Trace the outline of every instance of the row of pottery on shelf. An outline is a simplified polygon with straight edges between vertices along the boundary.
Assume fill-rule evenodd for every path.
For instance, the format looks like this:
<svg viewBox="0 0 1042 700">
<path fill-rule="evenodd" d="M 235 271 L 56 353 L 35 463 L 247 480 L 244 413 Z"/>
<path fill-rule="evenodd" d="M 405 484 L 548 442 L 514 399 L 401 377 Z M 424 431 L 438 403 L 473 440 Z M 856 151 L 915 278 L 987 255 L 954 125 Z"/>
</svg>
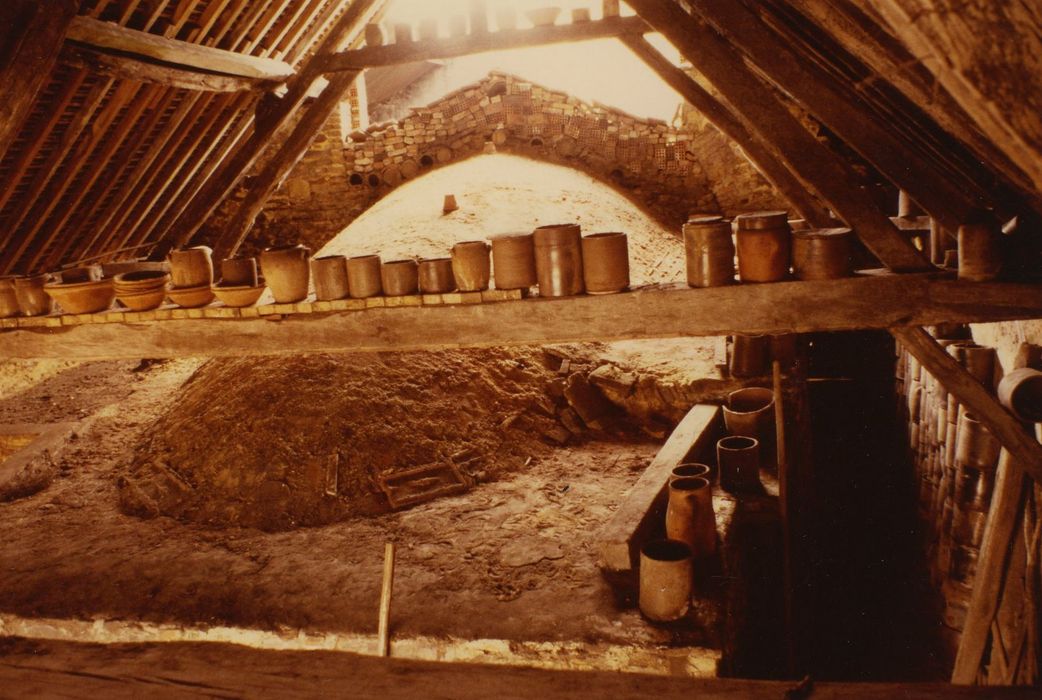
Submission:
<svg viewBox="0 0 1042 700">
<path fill-rule="evenodd" d="M 699 463 L 685 463 L 673 468 L 668 481 L 668 503 L 665 518 L 665 539 L 651 541 L 641 548 L 639 575 L 639 607 L 644 617 L 657 622 L 669 622 L 684 618 L 690 607 L 696 563 L 714 555 L 717 550 L 716 518 L 713 504 L 712 467 Z M 717 467 L 720 485 L 728 491 L 754 491 L 759 488 L 760 445 L 769 438 L 774 420 L 774 395 L 770 389 L 750 387 L 731 392 L 723 409 L 726 429 L 732 434 L 717 441 Z"/>
<path fill-rule="evenodd" d="M 53 303 L 50 297 L 44 292 L 44 286 L 52 279 L 50 274 L 39 274 L 22 277 L 0 277 L 0 318 L 12 317 L 21 314 L 27 316 L 49 315 L 53 309 Z"/>
<path fill-rule="evenodd" d="M 853 274 L 853 232 L 848 228 L 811 229 L 792 232 L 786 211 L 766 211 L 738 215 L 733 223 L 720 216 L 694 216 L 683 226 L 687 280 L 690 287 L 709 287 L 735 284 L 735 258 L 737 254 L 738 277 L 745 283 L 777 282 L 790 278 L 790 269 L 798 280 L 819 280 L 846 277 Z"/>
</svg>

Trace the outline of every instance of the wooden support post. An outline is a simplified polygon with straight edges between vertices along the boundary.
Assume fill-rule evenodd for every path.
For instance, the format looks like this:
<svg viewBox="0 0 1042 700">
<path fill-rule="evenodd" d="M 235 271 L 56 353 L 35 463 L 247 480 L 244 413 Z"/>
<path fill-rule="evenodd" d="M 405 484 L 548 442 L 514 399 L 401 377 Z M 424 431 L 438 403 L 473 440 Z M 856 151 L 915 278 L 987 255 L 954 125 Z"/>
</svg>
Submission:
<svg viewBox="0 0 1042 700">
<path fill-rule="evenodd" d="M 764 142 L 773 144 L 779 154 L 798 177 L 809 185 L 849 226 L 853 227 L 869 249 L 885 264 L 893 269 L 905 271 L 929 269 L 929 263 L 892 224 L 887 215 L 852 179 L 846 164 L 808 131 L 775 95 L 771 87 L 758 78 L 744 63 L 727 40 L 699 19 L 688 14 L 675 3 L 664 3 L 653 0 L 632 0 L 629 4 L 653 27 L 669 39 L 759 136 Z"/>
<path fill-rule="evenodd" d="M 676 90 L 696 109 L 718 129 L 742 149 L 753 164 L 776 189 L 791 203 L 798 214 L 814 227 L 827 227 L 835 224 L 825 207 L 811 195 L 807 188 L 789 169 L 770 146 L 749 130 L 733 112 L 680 68 L 675 66 L 642 36 L 638 34 L 627 34 L 618 37 L 629 48 L 665 82 Z"/>
<path fill-rule="evenodd" d="M 4 90 L 4 96 L 0 103 L 0 158 L 4 155 L 16 137 L 29 114 L 39 91 L 49 80 L 54 65 L 58 58 L 66 32 L 75 17 L 79 3 L 74 0 L 54 0 L 50 2 L 35 0 L 5 0 L 0 5 L 0 55 L 0 83 Z"/>
<path fill-rule="evenodd" d="M 384 563 L 379 610 L 378 629 L 378 650 L 379 656 L 386 657 L 390 656 L 390 615 L 395 563 L 395 544 L 388 541 L 385 545 Z"/>
<path fill-rule="evenodd" d="M 327 57 L 339 49 L 341 45 L 354 39 L 371 19 L 379 5 L 377 0 L 354 0 L 348 7 L 309 60 L 289 83 L 288 91 L 281 99 L 277 108 L 263 124 L 256 124 L 252 135 L 195 196 L 173 225 L 176 234 L 175 245 L 182 245 L 190 239 L 270 146 L 273 138 L 297 113 L 308 96 L 314 82 L 322 77 L 322 65 Z M 331 90 L 332 81 L 326 90 Z"/>
<path fill-rule="evenodd" d="M 922 328 L 892 328 L 891 332 L 935 379 L 941 382 L 959 401 L 970 409 L 1012 456 L 1011 464 L 1037 481 L 1042 481 L 1042 447 L 984 386 L 975 379 Z"/>
<path fill-rule="evenodd" d="M 789 518 L 790 510 L 789 470 L 785 424 L 785 399 L 780 360 L 772 359 L 772 368 L 775 420 L 777 471 L 779 484 L 779 509 L 782 527 L 783 547 L 783 586 L 786 652 L 787 667 L 790 677 L 795 676 L 797 668 L 797 636 L 795 632 L 794 599 L 792 529 Z"/>
</svg>

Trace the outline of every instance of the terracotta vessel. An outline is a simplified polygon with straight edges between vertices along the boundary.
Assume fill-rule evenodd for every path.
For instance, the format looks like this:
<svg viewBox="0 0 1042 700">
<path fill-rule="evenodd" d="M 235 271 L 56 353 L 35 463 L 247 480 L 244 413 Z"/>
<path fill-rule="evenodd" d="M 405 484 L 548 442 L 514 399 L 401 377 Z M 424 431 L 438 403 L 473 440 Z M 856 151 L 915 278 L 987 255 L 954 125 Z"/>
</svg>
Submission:
<svg viewBox="0 0 1042 700">
<path fill-rule="evenodd" d="M 115 298 L 115 292 L 112 278 L 93 281 L 74 283 L 49 283 L 44 286 L 45 292 L 52 297 L 65 313 L 78 314 L 86 314 L 100 312 L 110 308 Z"/>
<path fill-rule="evenodd" d="M 168 288 L 167 295 L 171 302 L 183 308 L 196 308 L 208 305 L 214 300 L 215 296 L 210 285 L 202 285 L 195 287 L 184 288 L 172 287 Z"/>
<path fill-rule="evenodd" d="M 323 301 L 342 299 L 349 295 L 348 274 L 345 255 L 332 255 L 315 258 L 311 262 L 311 268 L 316 300 Z"/>
<path fill-rule="evenodd" d="M 393 32 L 396 45 L 397 44 L 411 44 L 413 41 L 413 30 L 412 25 L 407 22 L 393 23 Z"/>
<path fill-rule="evenodd" d="M 1001 445 L 988 429 L 971 413 L 965 411 L 960 415 L 957 431 L 957 442 L 955 460 L 957 465 L 983 470 L 992 470 L 996 467 L 1001 449 Z"/>
<path fill-rule="evenodd" d="M 418 293 L 418 263 L 412 259 L 402 259 L 383 263 L 381 270 L 381 281 L 384 294 L 388 296 L 399 296 L 412 295 Z"/>
<path fill-rule="evenodd" d="M 981 346 L 971 341 L 957 341 L 948 345 L 946 349 L 949 355 L 953 357 L 978 381 L 989 389 L 993 388 L 996 357 L 996 352 L 994 348 Z"/>
<path fill-rule="evenodd" d="M 904 190 L 900 190 L 898 201 L 898 217 L 911 217 L 925 215 L 924 211 Z"/>
<path fill-rule="evenodd" d="M 292 303 L 305 299 L 308 294 L 310 271 L 309 261 L 310 251 L 307 247 L 297 244 L 267 248 L 260 254 L 260 264 L 262 273 L 276 303 Z"/>
<path fill-rule="evenodd" d="M 247 286 L 252 287 L 257 286 L 259 281 L 257 263 L 254 257 L 246 258 L 229 258 L 221 261 L 221 284 L 231 286 Z"/>
<path fill-rule="evenodd" d="M 831 228 L 797 231 L 792 234 L 793 271 L 796 278 L 802 280 L 822 280 L 848 277 L 853 274 L 853 234 L 850 228 Z"/>
<path fill-rule="evenodd" d="M 432 258 L 420 260 L 418 270 L 418 283 L 420 292 L 424 294 L 438 294 L 451 292 L 457 288 L 453 273 L 453 262 L 451 258 Z"/>
<path fill-rule="evenodd" d="M 582 23 L 591 21 L 591 14 L 589 8 L 572 8 L 571 19 L 572 23 Z"/>
<path fill-rule="evenodd" d="M 712 480 L 712 468 L 708 465 L 701 463 L 693 463 L 683 463 L 678 465 L 672 469 L 668 480 L 670 483 L 678 478 L 693 477 L 701 477 L 711 482 Z"/>
<path fill-rule="evenodd" d="M 90 265 L 68 268 L 61 270 L 59 274 L 61 283 L 67 284 L 71 284 L 101 280 L 103 277 L 103 271 L 101 265 Z"/>
<path fill-rule="evenodd" d="M 154 309 L 161 305 L 166 297 L 167 286 L 171 278 L 170 273 L 157 270 L 144 270 L 119 274 L 112 280 L 117 300 L 124 306 L 133 311 L 146 311 Z"/>
<path fill-rule="evenodd" d="M 364 255 L 349 258 L 347 262 L 349 289 L 350 298 L 366 298 L 381 295 L 383 290 L 381 279 L 381 258 L 377 255 Z"/>
<path fill-rule="evenodd" d="M 459 209 L 458 203 L 454 194 L 445 194 L 443 200 L 443 213 L 446 214 L 450 213 Z"/>
<path fill-rule="evenodd" d="M 542 8 L 538 8 L 526 11 L 525 14 L 534 27 L 541 27 L 550 26 L 554 24 L 561 11 L 560 7 L 546 7 Z"/>
<path fill-rule="evenodd" d="M 45 273 L 34 275 L 14 278 L 14 288 L 19 307 L 22 313 L 27 316 L 38 316 L 50 314 L 53 310 L 53 301 L 44 290 L 44 286 L 52 280 L 52 275 Z"/>
<path fill-rule="evenodd" d="M 791 230 L 789 226 L 787 213 L 782 211 L 768 211 L 740 215 L 735 219 L 739 277 L 742 282 L 774 282 L 788 279 L 792 253 Z"/>
<path fill-rule="evenodd" d="M 174 287 L 181 287 L 188 288 L 204 286 L 210 286 L 213 282 L 212 250 L 206 246 L 196 246 L 170 252 L 169 257 L 172 283 Z"/>
<path fill-rule="evenodd" d="M 729 436 L 719 440 L 717 444 L 717 456 L 720 479 L 720 485 L 728 491 L 739 491 L 754 490 L 760 487 L 759 473 L 760 463 L 760 442 L 754 438 L 742 436 Z"/>
<path fill-rule="evenodd" d="M 768 336 L 758 335 L 734 335 L 733 340 L 733 347 L 729 365 L 731 376 L 741 378 L 763 376 L 769 373 L 770 341 Z"/>
<path fill-rule="evenodd" d="M 16 316 L 20 313 L 20 307 L 14 283 L 15 278 L 11 276 L 0 278 L 0 318 L 4 318 Z"/>
<path fill-rule="evenodd" d="M 639 608 L 644 617 L 654 622 L 666 622 L 678 620 L 686 615 L 690 607 L 693 571 L 691 550 L 685 543 L 669 539 L 650 541 L 641 548 L 639 572 Z"/>
<path fill-rule="evenodd" d="M 491 265 L 489 255 L 489 244 L 484 241 L 466 241 L 457 243 L 452 246 L 451 259 L 452 271 L 457 287 L 461 292 L 488 290 L 491 272 Z"/>
<path fill-rule="evenodd" d="M 997 226 L 992 224 L 963 224 L 958 231 L 958 279 L 970 281 L 989 281 L 998 278 L 1002 270 L 1001 232 Z"/>
<path fill-rule="evenodd" d="M 370 23 L 365 26 L 364 34 L 366 47 L 382 46 L 384 43 L 384 33 L 382 27 L 377 23 Z"/>
<path fill-rule="evenodd" d="M 730 392 L 723 410 L 725 425 L 728 431 L 733 435 L 752 437 L 762 442 L 774 432 L 774 392 L 770 389 L 755 387 L 749 387 Z"/>
<path fill-rule="evenodd" d="M 668 486 L 669 493 L 665 524 L 667 538 L 684 542 L 690 548 L 695 559 L 712 555 L 716 550 L 716 528 L 712 497 L 712 488 L 709 481 L 702 477 L 681 477 L 671 481 Z"/>
<path fill-rule="evenodd" d="M 698 288 L 733 284 L 735 280 L 735 249 L 731 224 L 719 216 L 701 216 L 692 218 L 682 226 L 685 247 L 687 285 Z"/>
<path fill-rule="evenodd" d="M 491 250 L 495 288 L 500 289 L 527 289 L 537 284 L 534 242 L 533 233 L 511 233 L 496 236 L 491 239 Z"/>
<path fill-rule="evenodd" d="M 235 308 L 248 307 L 254 305 L 260 299 L 267 287 L 265 285 L 247 286 L 233 286 L 215 285 L 211 290 L 218 300 L 226 306 Z"/>
<path fill-rule="evenodd" d="M 540 226 L 534 230 L 534 244 L 537 276 L 540 295 L 546 297 L 560 297 L 580 294 L 584 291 L 583 268 L 580 225 L 575 224 Z"/>
<path fill-rule="evenodd" d="M 1000 402 L 1022 421 L 1031 422 L 1042 422 L 1042 372 L 1029 368 L 1020 368 L 1010 372 L 1003 377 L 999 384 L 997 392 Z"/>
<path fill-rule="evenodd" d="M 620 292 L 628 288 L 630 281 L 630 273 L 627 235 L 621 232 L 593 233 L 581 238 L 584 284 L 586 292 L 590 294 L 608 294 Z"/>
</svg>

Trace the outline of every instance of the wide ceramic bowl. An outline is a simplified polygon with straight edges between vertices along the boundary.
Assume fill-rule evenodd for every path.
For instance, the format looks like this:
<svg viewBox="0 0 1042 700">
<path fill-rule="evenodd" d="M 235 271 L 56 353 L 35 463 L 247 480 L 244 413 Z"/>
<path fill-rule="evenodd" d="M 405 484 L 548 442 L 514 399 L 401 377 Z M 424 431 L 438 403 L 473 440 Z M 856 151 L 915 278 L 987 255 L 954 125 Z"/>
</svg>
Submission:
<svg viewBox="0 0 1042 700">
<path fill-rule="evenodd" d="M 53 283 L 44 285 L 44 290 L 61 308 L 64 312 L 74 314 L 83 314 L 100 312 L 110 308 L 115 298 L 115 291 L 112 278 L 99 280 L 75 283 Z"/>
<path fill-rule="evenodd" d="M 225 306 L 238 308 L 251 306 L 255 304 L 263 294 L 267 286 L 262 284 L 257 286 L 216 286 L 212 287 L 212 291 L 220 302 L 222 302 Z"/>
<path fill-rule="evenodd" d="M 143 293 L 164 290 L 170 279 L 170 274 L 164 271 L 152 270 L 144 270 L 117 274 L 114 279 L 114 286 L 118 296 Z"/>
<path fill-rule="evenodd" d="M 195 308 L 205 306 L 214 300 L 214 294 L 209 284 L 192 287 L 172 287 L 168 289 L 166 293 L 171 302 L 183 308 Z"/>
<path fill-rule="evenodd" d="M 119 302 L 132 311 L 148 311 L 158 308 L 163 302 L 167 294 L 165 287 L 157 289 L 143 292 L 131 293 L 117 293 L 116 297 Z"/>
</svg>

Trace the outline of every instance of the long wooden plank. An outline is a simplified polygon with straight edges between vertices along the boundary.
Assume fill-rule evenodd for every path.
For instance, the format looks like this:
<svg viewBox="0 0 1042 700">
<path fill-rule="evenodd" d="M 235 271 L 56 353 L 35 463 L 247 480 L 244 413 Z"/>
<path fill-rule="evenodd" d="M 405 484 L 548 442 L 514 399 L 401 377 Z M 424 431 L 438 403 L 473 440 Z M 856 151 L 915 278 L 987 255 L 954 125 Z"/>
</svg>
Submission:
<svg viewBox="0 0 1042 700">
<path fill-rule="evenodd" d="M 268 81 L 282 82 L 294 75 L 294 69 L 284 62 L 268 58 L 257 57 L 166 38 L 158 35 L 131 29 L 81 15 L 72 21 L 67 34 L 67 39 L 85 44 L 99 50 L 118 51 L 187 68 Z"/>
<path fill-rule="evenodd" d="M 612 574 L 623 574 L 636 571 L 639 561 L 639 548 L 655 525 L 664 517 L 668 495 L 667 485 L 672 469 L 697 454 L 710 449 L 723 430 L 721 407 L 712 405 L 695 405 L 674 430 L 613 515 L 597 535 L 600 568 Z"/>
<path fill-rule="evenodd" d="M 400 306 L 333 313 L 314 313 L 315 305 L 275 305 L 275 317 L 175 319 L 127 324 L 107 321 L 103 314 L 57 328 L 31 327 L 0 333 L 0 358 L 55 357 L 73 359 L 256 355 L 290 353 L 376 351 L 533 344 L 663 337 L 719 336 L 737 332 L 777 334 L 935 324 L 945 322 L 995 321 L 1042 317 L 1042 287 L 1035 285 L 972 283 L 935 279 L 928 275 L 895 275 L 808 282 L 791 282 L 696 289 L 683 286 L 653 287 L 616 295 L 509 301 L 458 305 Z M 35 324 L 35 319 L 4 319 L 4 328 Z"/>
<path fill-rule="evenodd" d="M 129 80 L 187 90 L 211 92 L 237 92 L 272 89 L 278 86 L 278 82 L 190 69 L 141 60 L 133 57 L 113 55 L 81 47 L 70 52 L 69 64 L 89 68 L 92 72 L 118 79 Z"/>
<path fill-rule="evenodd" d="M 1012 458 L 1010 464 L 1026 473 L 1037 481 L 1042 482 L 1042 447 L 984 386 L 975 379 L 928 334 L 921 328 L 892 328 L 891 332 L 919 361 L 923 368 L 944 385 L 960 402 L 973 412 L 1010 454 Z"/>
<path fill-rule="evenodd" d="M 629 48 L 665 82 L 672 87 L 719 130 L 738 145 L 767 180 L 790 202 L 801 217 L 814 227 L 830 227 L 834 221 L 826 209 L 810 193 L 807 188 L 771 150 L 736 117 L 730 109 L 681 69 L 675 66 L 642 36 L 638 34 L 621 35 L 620 40 Z"/>
<path fill-rule="evenodd" d="M 442 59 L 495 51 L 642 34 L 651 31 L 647 24 L 638 16 L 609 18 L 573 24 L 474 33 L 459 37 L 442 38 L 367 47 L 341 52 L 326 59 L 323 68 L 328 72 L 355 71 L 373 67 L 397 65 L 419 61 Z"/>
<path fill-rule="evenodd" d="M 728 41 L 701 20 L 688 14 L 673 2 L 664 3 L 653 0 L 632 0 L 629 5 L 680 50 L 682 54 L 710 83 L 765 144 L 770 144 L 793 172 L 824 200 L 849 226 L 853 227 L 869 249 L 892 270 L 906 271 L 930 269 L 929 263 L 893 225 L 868 194 L 853 180 L 846 164 L 807 130 L 775 95 L 769 85 L 752 73 Z"/>
<path fill-rule="evenodd" d="M 0 83 L 4 90 L 4 96 L 0 103 L 0 158 L 4 155 L 19 133 L 24 122 L 29 115 L 38 93 L 46 84 L 59 55 L 66 32 L 74 20 L 78 5 L 75 0 L 60 0 L 44 3 L 33 0 L 5 0 L 0 11 Z"/>
<path fill-rule="evenodd" d="M 349 696 L 361 700 L 410 700 L 417 698 L 471 700 L 533 698 L 575 700 L 597 697 L 618 700 L 644 700 L 650 696 L 662 700 L 761 698 L 775 699 L 806 694 L 790 681 L 764 681 L 723 678 L 699 679 L 601 671 L 568 671 L 469 663 L 450 663 L 369 657 L 334 651 L 270 651 L 229 644 L 207 643 L 130 644 L 102 645 L 42 640 L 14 639 L 6 641 L 0 661 L 0 686 L 19 697 L 101 697 L 110 699 L 220 697 L 308 698 Z M 977 688 L 937 684 L 899 683 L 835 683 L 817 681 L 811 687 L 814 700 L 861 698 L 868 700 L 920 700 L 948 698 L 995 698 L 999 700 L 1017 700 L 1038 697 L 1036 688 Z"/>
</svg>

